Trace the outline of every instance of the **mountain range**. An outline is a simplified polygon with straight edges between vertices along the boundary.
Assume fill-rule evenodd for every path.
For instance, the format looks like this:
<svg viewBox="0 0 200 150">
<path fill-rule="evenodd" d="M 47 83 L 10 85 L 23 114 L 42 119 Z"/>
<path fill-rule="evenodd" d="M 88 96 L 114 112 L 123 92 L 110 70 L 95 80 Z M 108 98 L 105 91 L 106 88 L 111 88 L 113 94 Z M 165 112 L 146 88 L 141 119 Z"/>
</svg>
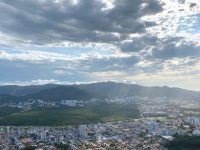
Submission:
<svg viewBox="0 0 200 150">
<path fill-rule="evenodd" d="M 161 97 L 184 98 L 200 98 L 200 92 L 196 91 L 187 90 L 179 88 L 171 88 L 166 86 L 160 87 L 156 86 L 152 87 L 148 87 L 135 84 L 130 84 L 111 82 L 101 82 L 97 83 L 73 85 L 64 85 L 52 84 L 40 85 L 20 86 L 14 85 L 0 86 L 0 102 L 11 101 L 17 101 L 26 100 L 31 98 L 40 99 L 47 101 L 57 101 L 65 99 L 87 100 L 88 99 L 97 98 L 101 99 L 113 97 L 128 97 L 132 96 L 153 97 Z"/>
</svg>

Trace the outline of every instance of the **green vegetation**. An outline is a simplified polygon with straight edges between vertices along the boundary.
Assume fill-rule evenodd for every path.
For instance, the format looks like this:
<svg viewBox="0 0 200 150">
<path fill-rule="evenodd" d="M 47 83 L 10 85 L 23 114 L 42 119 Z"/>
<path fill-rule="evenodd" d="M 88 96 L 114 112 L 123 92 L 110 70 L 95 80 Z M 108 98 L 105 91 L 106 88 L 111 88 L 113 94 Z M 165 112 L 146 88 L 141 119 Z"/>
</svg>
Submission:
<svg viewBox="0 0 200 150">
<path fill-rule="evenodd" d="M 37 148 L 30 146 L 25 148 L 23 149 L 25 150 L 35 150 Z"/>
<path fill-rule="evenodd" d="M 196 136 L 191 136 L 193 137 L 187 136 L 179 136 L 175 138 L 176 139 L 167 143 L 166 144 L 165 146 L 170 150 L 200 150 L 200 137 Z"/>
<path fill-rule="evenodd" d="M 0 125 L 17 125 L 15 126 L 21 125 L 26 126 L 39 125 L 44 126 L 69 125 L 73 125 L 89 123 L 93 123 L 109 121 L 118 120 L 131 119 L 136 118 L 139 116 L 139 112 L 137 106 L 135 105 L 128 105 L 112 104 L 108 104 L 103 103 L 99 104 L 95 104 L 82 107 L 64 108 L 45 108 L 35 109 L 17 114 L 8 116 L 1 119 L 0 120 Z"/>
<path fill-rule="evenodd" d="M 70 148 L 71 147 L 67 144 L 63 144 L 62 143 L 58 144 L 54 144 L 56 145 L 54 146 L 60 150 L 69 150 Z"/>
<path fill-rule="evenodd" d="M 3 117 L 13 114 L 17 113 L 23 110 L 19 108 L 5 107 L 0 107 L 0 118 Z"/>
</svg>

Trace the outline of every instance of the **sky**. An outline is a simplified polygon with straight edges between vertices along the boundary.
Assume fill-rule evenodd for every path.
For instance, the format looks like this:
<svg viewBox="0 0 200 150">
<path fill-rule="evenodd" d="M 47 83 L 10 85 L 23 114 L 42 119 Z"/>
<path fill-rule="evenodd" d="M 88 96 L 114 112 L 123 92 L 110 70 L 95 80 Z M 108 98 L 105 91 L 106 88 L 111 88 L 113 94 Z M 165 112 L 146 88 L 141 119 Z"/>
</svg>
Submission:
<svg viewBox="0 0 200 150">
<path fill-rule="evenodd" d="M 166 85 L 172 87 L 178 87 L 195 90 L 200 90 L 200 0 L 0 0 L 0 85 L 15 84 L 20 85 L 58 83 L 58 84 L 87 83 L 107 81 L 121 82 L 138 84 L 148 86 L 161 86 Z"/>
</svg>

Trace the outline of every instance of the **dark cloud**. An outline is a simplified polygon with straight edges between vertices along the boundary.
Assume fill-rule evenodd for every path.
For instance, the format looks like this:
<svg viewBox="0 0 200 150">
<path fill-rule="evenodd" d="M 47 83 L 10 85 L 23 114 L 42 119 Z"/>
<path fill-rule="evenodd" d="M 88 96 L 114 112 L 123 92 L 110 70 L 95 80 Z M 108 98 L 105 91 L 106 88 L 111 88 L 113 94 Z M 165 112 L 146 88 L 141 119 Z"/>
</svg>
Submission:
<svg viewBox="0 0 200 150">
<path fill-rule="evenodd" d="M 190 57 L 199 57 L 200 55 L 200 46 L 193 42 L 187 41 L 181 38 L 169 38 L 171 39 L 164 40 L 159 44 L 161 45 L 156 46 L 152 51 L 152 56 L 156 58 L 163 59 L 179 58 Z"/>
<path fill-rule="evenodd" d="M 192 8 L 196 7 L 198 5 L 195 3 L 191 3 L 189 7 Z"/>
<path fill-rule="evenodd" d="M 85 65 L 82 67 L 86 67 L 88 72 L 92 71 L 96 72 L 95 71 L 99 72 L 102 71 L 128 71 L 136 68 L 133 67 L 140 61 L 140 58 L 136 56 L 129 56 L 131 57 L 117 58 L 113 57 L 109 58 L 95 59 L 91 59 L 91 60 L 80 63 Z"/>
<path fill-rule="evenodd" d="M 120 49 L 124 52 L 138 52 L 148 47 L 150 47 L 159 43 L 157 42 L 159 41 L 157 37 L 156 36 L 152 36 L 147 34 L 146 35 L 133 38 L 131 40 L 124 42 L 120 43 Z"/>
<path fill-rule="evenodd" d="M 84 41 L 93 42 L 103 42 L 107 43 L 112 42 L 118 42 L 124 39 L 131 33 L 144 32 L 146 27 L 155 25 L 155 22 L 141 22 L 140 17 L 156 13 L 162 10 L 161 4 L 156 0 L 133 0 L 114 1 L 114 9 L 101 10 L 106 7 L 106 4 L 99 0 L 86 0 L 88 1 L 79 0 L 77 4 L 72 4 L 72 0 L 60 0 L 59 4 L 53 1 L 41 0 L 2 0 L 0 3 L 0 19 L 3 20 L 0 25 L 0 31 L 5 34 L 22 40 L 22 41 L 27 40 L 33 44 L 37 44 L 56 43 L 68 40 L 69 41 L 80 42 Z M 117 33 L 121 36 L 116 36 L 113 32 Z"/>
<path fill-rule="evenodd" d="M 172 44 L 167 44 L 169 45 L 166 45 L 160 49 L 153 51 L 153 56 L 157 58 L 165 59 L 169 59 L 175 57 L 199 57 L 200 55 L 200 47 L 193 47 L 193 45 L 182 45 L 178 47 L 176 45 Z"/>
<path fill-rule="evenodd" d="M 140 37 L 134 38 L 130 41 L 122 43 L 120 46 L 122 51 L 130 53 L 131 52 L 138 52 L 144 56 L 149 59 L 167 59 L 174 58 L 193 57 L 199 57 L 200 55 L 200 47 L 197 43 L 189 41 L 181 37 L 170 37 L 160 38 L 146 34 L 146 35 Z"/>
</svg>

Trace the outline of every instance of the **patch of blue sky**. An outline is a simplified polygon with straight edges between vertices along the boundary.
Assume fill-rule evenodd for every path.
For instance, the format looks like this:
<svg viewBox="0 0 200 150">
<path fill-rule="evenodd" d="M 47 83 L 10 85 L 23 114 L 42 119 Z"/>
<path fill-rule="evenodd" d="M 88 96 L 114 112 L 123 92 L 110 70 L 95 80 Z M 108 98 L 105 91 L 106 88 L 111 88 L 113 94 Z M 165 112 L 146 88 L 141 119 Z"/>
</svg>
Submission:
<svg viewBox="0 0 200 150">
<path fill-rule="evenodd" d="M 47 64 L 41 64 L 27 63 L 29 62 L 24 63 L 20 61 L 15 60 L 17 61 L 0 60 L 0 75 L 1 73 L 0 83 L 9 82 L 22 81 L 22 82 L 26 81 L 30 81 L 39 79 L 46 80 L 55 79 L 55 80 L 71 82 L 73 83 L 77 81 L 82 82 L 86 81 L 84 82 L 90 81 L 91 78 L 85 74 L 77 71 L 73 72 L 69 71 L 66 72 L 69 72 L 62 75 L 55 74 L 54 71 L 57 69 L 55 68 L 59 68 L 59 64 L 55 64 L 51 65 Z"/>
<path fill-rule="evenodd" d="M 188 16 L 184 16 L 180 18 L 178 27 L 177 28 L 177 32 L 182 33 L 196 34 L 200 33 L 200 13 L 191 15 Z"/>
<path fill-rule="evenodd" d="M 2 50 L 7 52 L 10 53 L 15 53 L 19 52 L 19 49 L 16 49 L 8 47 L 0 46 L 0 52 Z"/>
</svg>

